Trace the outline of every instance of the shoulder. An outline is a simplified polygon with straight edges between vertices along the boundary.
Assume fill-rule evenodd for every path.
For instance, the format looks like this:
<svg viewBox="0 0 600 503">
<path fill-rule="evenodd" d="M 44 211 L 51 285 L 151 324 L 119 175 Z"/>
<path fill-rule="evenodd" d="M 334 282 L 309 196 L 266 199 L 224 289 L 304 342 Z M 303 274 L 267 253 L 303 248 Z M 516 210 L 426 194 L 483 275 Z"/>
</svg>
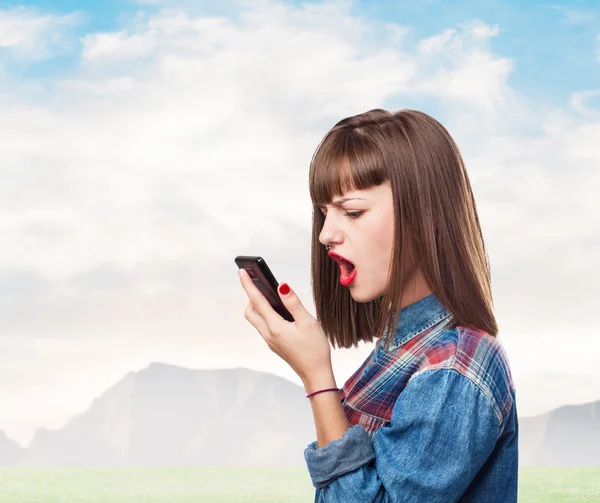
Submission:
<svg viewBox="0 0 600 503">
<path fill-rule="evenodd" d="M 435 370 L 445 369 L 455 371 L 462 375 L 475 385 L 488 399 L 501 426 L 513 406 L 515 386 L 510 368 L 508 357 L 500 339 L 480 330 L 460 326 L 445 329 L 428 349 L 428 356 L 418 370 L 411 376 L 410 380 L 423 373 Z"/>
</svg>

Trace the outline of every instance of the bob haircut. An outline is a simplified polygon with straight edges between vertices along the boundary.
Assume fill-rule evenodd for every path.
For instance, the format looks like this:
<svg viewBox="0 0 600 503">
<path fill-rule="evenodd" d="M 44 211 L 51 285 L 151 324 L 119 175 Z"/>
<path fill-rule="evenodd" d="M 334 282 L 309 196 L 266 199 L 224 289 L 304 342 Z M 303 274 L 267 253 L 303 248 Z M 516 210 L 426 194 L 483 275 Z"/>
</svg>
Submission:
<svg viewBox="0 0 600 503">
<path fill-rule="evenodd" d="M 460 151 L 446 129 L 437 121 L 423 112 L 405 109 L 394 112 L 375 109 L 339 121 L 324 137 L 312 157 L 309 173 L 309 189 L 313 207 L 311 258 L 311 283 L 317 318 L 333 347 L 348 348 L 380 337 L 390 349 L 400 318 L 403 291 L 413 272 L 419 269 L 428 285 L 451 315 L 449 320 L 453 327 L 462 326 L 483 331 L 494 337 L 499 333 L 493 310 L 490 268 L 471 187 Z M 319 240 L 326 216 L 318 208 L 349 191 L 362 190 L 381 184 L 389 180 L 392 188 L 395 219 L 394 241 L 388 279 L 388 288 L 382 296 L 369 302 L 355 302 L 347 288 L 340 286 L 338 267 Z"/>
</svg>

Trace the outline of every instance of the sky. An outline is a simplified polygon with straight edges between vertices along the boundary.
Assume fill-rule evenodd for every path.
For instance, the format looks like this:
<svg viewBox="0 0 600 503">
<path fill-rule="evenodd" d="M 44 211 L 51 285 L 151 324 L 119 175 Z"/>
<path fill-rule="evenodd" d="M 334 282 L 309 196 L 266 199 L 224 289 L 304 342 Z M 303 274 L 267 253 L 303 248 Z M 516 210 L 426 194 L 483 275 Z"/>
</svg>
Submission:
<svg viewBox="0 0 600 503">
<path fill-rule="evenodd" d="M 60 428 L 126 374 L 158 361 L 195 368 L 250 368 L 271 372 L 302 384 L 288 365 L 270 350 L 258 332 L 243 317 L 248 298 L 240 285 L 234 256 L 259 255 L 266 259 L 279 282 L 288 282 L 314 316 L 310 284 L 311 203 L 308 191 L 308 164 L 324 133 L 342 118 L 376 108 L 415 108 L 434 116 L 448 129 L 462 151 L 474 193 L 490 261 L 496 317 L 515 379 L 519 415 L 528 417 L 565 404 L 600 400 L 600 322 L 598 318 L 600 263 L 600 9 L 595 2 L 424 1 L 420 2 L 356 1 L 297 2 L 268 0 L 215 2 L 166 0 L 126 1 L 0 2 L 0 227 L 4 239 L 0 252 L 0 431 L 27 447 L 37 428 Z M 340 387 L 373 349 L 370 343 L 332 353 L 336 382 Z"/>
</svg>

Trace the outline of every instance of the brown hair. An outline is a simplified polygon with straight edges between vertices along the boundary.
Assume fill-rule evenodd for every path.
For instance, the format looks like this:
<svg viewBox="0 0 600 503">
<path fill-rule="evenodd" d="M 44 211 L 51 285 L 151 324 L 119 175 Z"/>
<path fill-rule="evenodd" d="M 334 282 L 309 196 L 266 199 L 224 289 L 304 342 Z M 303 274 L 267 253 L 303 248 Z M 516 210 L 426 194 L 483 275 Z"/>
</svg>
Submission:
<svg viewBox="0 0 600 503">
<path fill-rule="evenodd" d="M 425 113 L 414 110 L 386 111 L 381 108 L 340 120 L 323 138 L 311 160 L 309 176 L 309 190 L 313 205 L 313 220 L 311 262 L 312 291 L 318 320 L 333 346 L 347 348 L 382 337 L 388 349 L 393 341 L 399 321 L 403 289 L 411 273 L 418 267 L 432 291 L 452 315 L 453 326 L 463 326 L 481 330 L 493 336 L 497 335 L 498 329 L 493 310 L 490 268 L 472 190 L 460 151 L 446 129 L 437 121 Z M 395 233 L 388 288 L 382 297 L 363 303 L 355 302 L 347 288 L 340 285 L 338 265 L 328 256 L 325 246 L 318 240 L 326 218 L 318 208 L 349 191 L 362 190 L 381 184 L 389 180 L 394 197 Z"/>
</svg>

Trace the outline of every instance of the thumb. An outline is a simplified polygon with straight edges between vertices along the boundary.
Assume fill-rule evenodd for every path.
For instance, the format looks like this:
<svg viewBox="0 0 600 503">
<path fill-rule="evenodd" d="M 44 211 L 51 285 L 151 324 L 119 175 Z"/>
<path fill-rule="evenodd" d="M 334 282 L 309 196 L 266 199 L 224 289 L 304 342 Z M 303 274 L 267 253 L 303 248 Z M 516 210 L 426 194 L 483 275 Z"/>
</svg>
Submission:
<svg viewBox="0 0 600 503">
<path fill-rule="evenodd" d="M 280 298 L 285 306 L 292 315 L 296 321 L 305 317 L 308 312 L 307 312 L 299 298 L 287 283 L 283 283 L 278 287 L 278 291 Z"/>
</svg>

